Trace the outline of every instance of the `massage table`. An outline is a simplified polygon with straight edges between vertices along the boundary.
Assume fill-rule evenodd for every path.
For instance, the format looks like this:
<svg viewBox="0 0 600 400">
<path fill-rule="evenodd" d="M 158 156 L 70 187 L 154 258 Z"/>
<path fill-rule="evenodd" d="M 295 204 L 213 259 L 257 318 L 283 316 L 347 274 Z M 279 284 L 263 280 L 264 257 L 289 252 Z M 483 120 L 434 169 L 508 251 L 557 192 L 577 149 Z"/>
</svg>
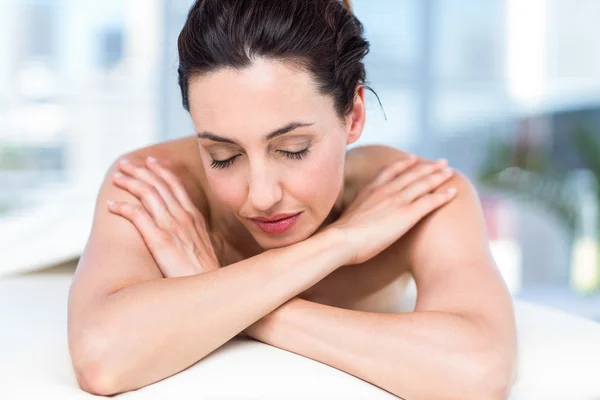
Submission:
<svg viewBox="0 0 600 400">
<path fill-rule="evenodd" d="M 115 397 L 123 400 L 194 399 L 239 399 L 243 400 L 290 399 L 345 399 L 383 400 L 398 398 L 388 392 L 342 371 L 305 357 L 247 338 L 237 336 L 188 369 L 161 381 Z M 78 387 L 71 364 L 67 342 L 67 297 L 74 268 L 73 264 L 46 270 L 0 277 L 0 399 L 7 400 L 33 399 L 84 400 L 100 397 L 86 393 Z M 600 324 L 561 311 L 514 299 L 519 341 L 518 377 L 511 393 L 511 400 L 531 399 L 600 400 Z"/>
</svg>

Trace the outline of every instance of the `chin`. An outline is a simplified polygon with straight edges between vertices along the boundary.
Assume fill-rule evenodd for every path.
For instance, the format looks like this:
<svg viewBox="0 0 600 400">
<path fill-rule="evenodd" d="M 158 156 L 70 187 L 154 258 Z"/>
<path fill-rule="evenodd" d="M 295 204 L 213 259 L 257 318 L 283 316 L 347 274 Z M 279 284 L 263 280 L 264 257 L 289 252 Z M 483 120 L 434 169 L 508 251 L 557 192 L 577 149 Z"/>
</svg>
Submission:
<svg viewBox="0 0 600 400">
<path fill-rule="evenodd" d="M 294 229 L 284 234 L 276 235 L 270 235 L 259 230 L 253 233 L 252 234 L 257 243 L 265 250 L 266 250 L 284 247 L 298 243 L 303 241 L 310 237 L 316 231 L 316 227 L 308 233 L 304 230 Z"/>
<path fill-rule="evenodd" d="M 255 239 L 262 248 L 266 250 L 284 247 L 303 241 L 306 238 L 300 238 L 296 235 L 274 235 L 260 234 L 260 237 L 255 236 Z"/>
</svg>

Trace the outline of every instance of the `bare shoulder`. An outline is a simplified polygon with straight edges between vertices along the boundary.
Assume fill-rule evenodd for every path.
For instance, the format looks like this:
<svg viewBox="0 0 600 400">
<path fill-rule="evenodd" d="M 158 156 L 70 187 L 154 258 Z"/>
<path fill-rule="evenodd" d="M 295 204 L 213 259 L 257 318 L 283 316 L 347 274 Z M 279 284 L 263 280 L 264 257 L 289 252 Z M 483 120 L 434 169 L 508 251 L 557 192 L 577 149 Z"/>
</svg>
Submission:
<svg viewBox="0 0 600 400">
<path fill-rule="evenodd" d="M 119 171 L 118 162 L 121 158 L 127 158 L 134 164 L 142 166 L 147 156 L 153 156 L 163 162 L 180 178 L 195 204 L 203 205 L 203 190 L 198 181 L 200 174 L 196 169 L 202 166 L 194 141 L 186 137 L 145 147 L 123 154 L 109 166 L 97 195 L 91 230 L 85 247 L 80 258 L 71 287 L 69 306 L 72 317 L 84 315 L 91 304 L 127 286 L 140 282 L 164 278 L 140 233 L 131 222 L 110 212 L 105 204 L 107 200 L 121 201 L 140 206 L 140 200 L 129 192 L 114 185 L 113 174 Z"/>
<path fill-rule="evenodd" d="M 352 184 L 358 188 L 364 186 L 374 178 L 380 170 L 393 163 L 404 159 L 415 154 L 387 145 L 366 145 L 353 148 L 347 152 L 346 157 L 348 174 L 351 178 Z M 464 189 L 473 190 L 473 187 L 467 178 L 458 171 L 456 171 L 455 176 L 445 184 L 441 186 L 441 190 L 458 185 Z M 423 164 L 430 164 L 437 161 L 418 156 L 418 161 L 416 165 Z"/>
<path fill-rule="evenodd" d="M 366 145 L 352 148 L 346 155 L 348 189 L 354 193 L 372 181 L 380 170 L 393 163 L 404 159 L 414 154 L 402 150 L 388 145 Z M 418 163 L 429 164 L 435 161 L 420 157 Z"/>
<path fill-rule="evenodd" d="M 204 188 L 205 183 L 203 178 L 204 174 L 196 137 L 194 136 L 188 136 L 158 143 L 143 147 L 122 155 L 139 165 L 143 165 L 146 157 L 151 156 L 156 158 L 173 172 L 180 179 L 191 199 L 204 216 L 208 211 Z"/>
<path fill-rule="evenodd" d="M 361 169 L 373 170 L 377 172 L 381 167 L 408 157 L 412 154 L 389 145 L 366 145 L 364 146 L 357 146 L 348 151 L 346 155 L 347 162 L 359 165 Z"/>
<path fill-rule="evenodd" d="M 435 190 L 435 192 L 442 192 L 454 186 L 458 192 L 451 206 L 447 205 L 431 213 L 414 226 L 409 232 L 396 242 L 392 248 L 402 253 L 402 257 L 414 262 L 423 247 L 427 247 L 425 243 L 434 236 L 436 238 L 447 233 L 446 227 L 451 227 L 455 221 L 471 218 L 481 218 L 477 193 L 473 184 L 459 171 L 455 170 L 454 176 Z M 348 198 L 352 198 L 357 191 L 372 181 L 380 170 L 393 163 L 409 157 L 413 154 L 391 146 L 383 145 L 368 145 L 353 148 L 347 152 L 348 183 Z M 430 164 L 436 161 L 419 156 L 417 164 Z"/>
</svg>

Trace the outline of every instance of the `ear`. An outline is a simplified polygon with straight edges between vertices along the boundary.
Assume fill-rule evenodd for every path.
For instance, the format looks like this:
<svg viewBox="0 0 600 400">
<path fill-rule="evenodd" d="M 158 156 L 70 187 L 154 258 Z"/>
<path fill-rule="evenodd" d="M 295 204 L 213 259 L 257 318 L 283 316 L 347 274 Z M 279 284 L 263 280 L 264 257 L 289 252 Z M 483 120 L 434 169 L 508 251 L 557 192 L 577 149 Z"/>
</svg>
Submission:
<svg viewBox="0 0 600 400">
<path fill-rule="evenodd" d="M 364 85 L 358 85 L 355 93 L 353 107 L 346 118 L 348 130 L 347 133 L 347 144 L 351 144 L 357 141 L 361 136 L 366 120 L 366 112 L 364 104 Z"/>
</svg>

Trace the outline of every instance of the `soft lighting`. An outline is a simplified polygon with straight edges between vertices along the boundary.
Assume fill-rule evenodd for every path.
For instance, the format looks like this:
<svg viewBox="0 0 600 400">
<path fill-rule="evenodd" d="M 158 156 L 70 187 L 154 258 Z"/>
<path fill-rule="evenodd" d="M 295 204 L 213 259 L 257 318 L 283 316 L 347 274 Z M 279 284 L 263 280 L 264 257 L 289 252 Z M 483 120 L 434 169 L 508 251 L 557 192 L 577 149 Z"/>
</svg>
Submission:
<svg viewBox="0 0 600 400">
<path fill-rule="evenodd" d="M 517 104 L 526 108 L 539 106 L 546 94 L 547 79 L 545 66 L 546 62 L 546 36 L 547 32 L 546 17 L 546 0 L 507 0 L 507 17 L 506 21 L 507 41 L 507 66 L 508 88 L 510 95 Z"/>
</svg>

